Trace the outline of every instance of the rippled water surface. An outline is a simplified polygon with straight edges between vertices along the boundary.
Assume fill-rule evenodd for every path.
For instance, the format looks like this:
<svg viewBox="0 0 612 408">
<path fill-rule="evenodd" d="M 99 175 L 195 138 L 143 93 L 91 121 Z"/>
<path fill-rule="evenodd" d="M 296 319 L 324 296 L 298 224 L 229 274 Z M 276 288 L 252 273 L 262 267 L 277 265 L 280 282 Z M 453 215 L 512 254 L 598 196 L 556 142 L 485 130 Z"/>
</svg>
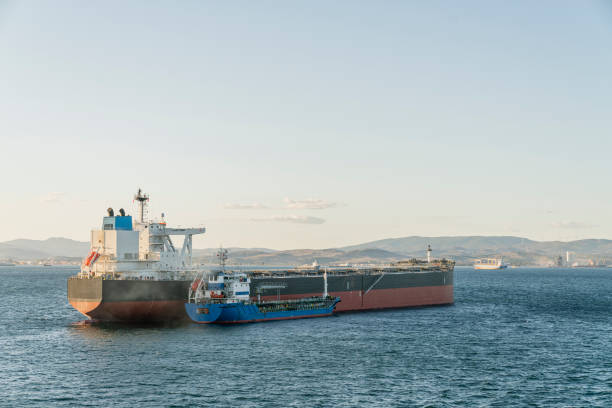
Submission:
<svg viewBox="0 0 612 408">
<path fill-rule="evenodd" d="M 66 301 L 66 278 L 75 271 L 66 268 L 0 267 L 0 406 L 246 406 L 286 407 L 291 406 L 432 406 L 486 406 L 565 406 L 612 407 L 612 269 L 512 269 L 501 271 L 476 271 L 458 268 L 455 273 L 455 302 L 453 306 L 345 314 L 334 317 L 222 327 L 186 324 L 174 327 L 99 325 L 82 324 L 83 318 Z"/>
</svg>

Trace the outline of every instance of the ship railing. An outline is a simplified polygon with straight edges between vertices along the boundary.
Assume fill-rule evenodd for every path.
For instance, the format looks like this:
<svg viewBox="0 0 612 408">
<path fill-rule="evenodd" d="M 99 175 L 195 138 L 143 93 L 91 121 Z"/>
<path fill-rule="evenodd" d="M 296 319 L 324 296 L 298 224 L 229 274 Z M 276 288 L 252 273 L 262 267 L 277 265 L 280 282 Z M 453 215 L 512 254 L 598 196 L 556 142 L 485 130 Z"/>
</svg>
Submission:
<svg viewBox="0 0 612 408">
<path fill-rule="evenodd" d="M 225 304 L 230 299 L 224 298 L 213 298 L 199 297 L 195 296 L 189 298 L 189 303 L 196 303 L 217 304 Z"/>
</svg>

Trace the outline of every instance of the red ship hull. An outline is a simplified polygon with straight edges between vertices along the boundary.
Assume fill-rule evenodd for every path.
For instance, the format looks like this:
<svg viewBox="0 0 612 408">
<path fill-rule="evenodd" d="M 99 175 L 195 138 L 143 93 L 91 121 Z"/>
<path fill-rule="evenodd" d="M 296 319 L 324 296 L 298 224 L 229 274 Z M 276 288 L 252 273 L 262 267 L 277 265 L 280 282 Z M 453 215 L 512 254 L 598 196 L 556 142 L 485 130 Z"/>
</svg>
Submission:
<svg viewBox="0 0 612 408">
<path fill-rule="evenodd" d="M 360 311 L 393 308 L 413 307 L 452 304 L 454 300 L 453 289 L 452 285 L 438 286 L 411 288 L 382 289 L 372 290 L 365 295 L 360 291 L 329 292 L 329 295 L 333 297 L 341 297 L 341 302 L 337 304 L 335 312 L 343 312 Z M 280 299 L 296 299 L 304 297 L 309 297 L 320 296 L 319 292 L 305 295 L 288 295 L 280 296 Z M 279 297 L 271 295 L 269 296 L 262 296 L 262 300 L 277 300 Z"/>
</svg>

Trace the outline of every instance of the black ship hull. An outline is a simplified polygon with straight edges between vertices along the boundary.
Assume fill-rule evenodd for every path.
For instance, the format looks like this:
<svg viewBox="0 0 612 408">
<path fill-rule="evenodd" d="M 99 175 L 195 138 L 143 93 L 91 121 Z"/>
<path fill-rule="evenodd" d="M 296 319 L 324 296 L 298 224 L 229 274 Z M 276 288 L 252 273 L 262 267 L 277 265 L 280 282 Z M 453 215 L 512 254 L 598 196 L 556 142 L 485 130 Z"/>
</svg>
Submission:
<svg viewBox="0 0 612 408">
<path fill-rule="evenodd" d="M 68 280 L 68 299 L 72 306 L 91 319 L 106 321 L 170 321 L 187 319 L 184 307 L 191 281 L 123 280 L 73 277 Z M 335 311 L 340 312 L 450 304 L 454 303 L 453 282 L 453 268 L 428 271 L 412 271 L 385 273 L 361 273 L 331 274 L 328 278 L 328 291 L 331 296 L 342 298 Z M 320 295 L 323 290 L 323 278 L 320 273 L 309 275 L 298 274 L 288 276 L 256 275 L 251 278 L 251 297 L 265 300 L 290 299 Z"/>
</svg>

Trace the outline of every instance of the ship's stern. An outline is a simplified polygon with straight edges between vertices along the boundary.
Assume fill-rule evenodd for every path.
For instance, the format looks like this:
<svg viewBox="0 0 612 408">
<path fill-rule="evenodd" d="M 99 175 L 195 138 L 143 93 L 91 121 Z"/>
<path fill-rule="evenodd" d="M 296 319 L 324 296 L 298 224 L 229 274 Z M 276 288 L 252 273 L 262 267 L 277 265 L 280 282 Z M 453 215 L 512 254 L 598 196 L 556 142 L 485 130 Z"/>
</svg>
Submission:
<svg viewBox="0 0 612 408">
<path fill-rule="evenodd" d="M 102 290 L 103 280 L 100 278 L 79 278 L 75 276 L 68 279 L 67 288 L 68 301 L 73 307 L 88 318 L 94 318 L 95 310 L 102 304 Z"/>
</svg>

